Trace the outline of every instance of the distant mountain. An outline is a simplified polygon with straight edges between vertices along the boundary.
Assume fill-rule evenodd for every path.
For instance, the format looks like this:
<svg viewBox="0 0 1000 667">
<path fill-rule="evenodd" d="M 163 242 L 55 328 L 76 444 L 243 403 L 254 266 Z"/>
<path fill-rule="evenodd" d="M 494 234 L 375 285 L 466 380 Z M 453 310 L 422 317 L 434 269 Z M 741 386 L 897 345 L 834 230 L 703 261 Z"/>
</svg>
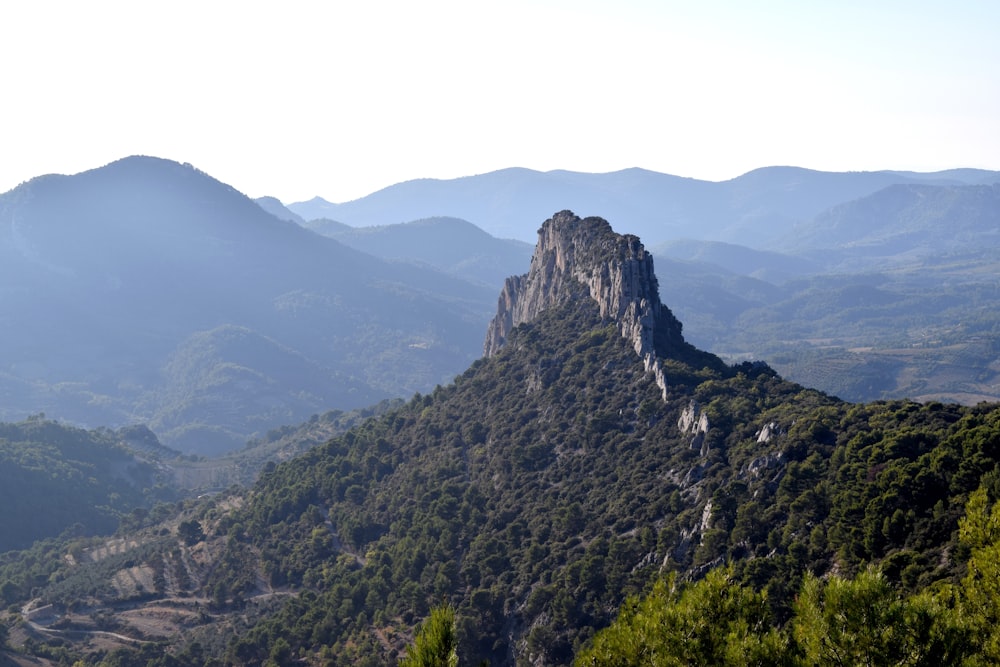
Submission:
<svg viewBox="0 0 1000 667">
<path fill-rule="evenodd" d="M 848 267 L 883 268 L 893 265 L 908 264 L 936 257 L 973 253 L 1000 245 L 1000 183 L 989 185 L 950 186 L 916 185 L 893 185 L 865 197 L 837 205 L 810 220 L 796 225 L 779 245 L 788 252 L 823 256 L 828 269 L 844 270 L 843 261 Z"/>
<path fill-rule="evenodd" d="M 431 218 L 406 223 L 368 227 L 350 227 L 324 219 L 309 221 L 305 226 L 354 248 L 387 260 L 414 262 L 431 266 L 471 281 L 482 283 L 494 289 L 499 287 L 507 277 L 518 272 L 531 255 L 532 248 L 529 244 L 509 239 L 496 239 L 469 222 L 453 218 Z"/>
<path fill-rule="evenodd" d="M 333 204 L 319 198 L 287 206 L 305 219 L 330 218 L 358 227 L 393 224 L 415 219 L 448 216 L 468 220 L 494 236 L 533 242 L 535 229 L 529 221 L 542 219 L 553 211 L 569 208 L 582 213 L 597 211 L 615 221 L 621 231 L 640 235 L 651 247 L 680 238 L 720 241 L 762 248 L 789 231 L 795 223 L 809 220 L 832 206 L 868 195 L 893 184 L 923 184 L 956 185 L 1000 181 L 1000 173 L 975 170 L 951 170 L 930 175 L 891 171 L 834 173 L 790 167 L 767 167 L 725 182 L 710 182 L 636 169 L 600 174 L 559 171 L 544 172 L 515 168 L 450 180 L 420 179 L 397 184 L 351 202 Z"/>
<path fill-rule="evenodd" d="M 763 250 L 757 250 L 744 246 L 726 243 L 689 239 L 680 239 L 661 244 L 652 250 L 654 255 L 681 261 L 710 263 L 728 272 L 762 279 L 777 284 L 793 278 L 822 272 L 823 268 L 819 262 L 795 255 Z"/>
<path fill-rule="evenodd" d="M 575 210 L 607 210 L 624 231 L 638 231 L 670 271 L 663 287 L 666 302 L 682 317 L 692 342 L 733 359 L 766 359 L 789 378 L 853 400 L 908 396 L 974 402 L 999 398 L 992 362 L 992 318 L 982 304 L 992 302 L 998 272 L 995 192 L 1000 173 L 962 168 L 929 174 L 893 171 L 830 173 L 787 167 L 757 169 L 729 182 L 711 183 L 632 169 L 610 174 L 542 173 L 516 168 L 450 181 L 421 180 L 398 184 L 360 200 L 339 205 L 313 200 L 313 211 L 358 225 L 433 211 L 461 211 L 467 219 L 484 227 L 506 225 L 500 235 L 532 236 L 530 228 L 512 229 L 511 222 L 538 218 L 524 210 L 551 205 L 554 210 L 576 200 Z M 372 242 L 358 247 L 384 257 L 434 263 L 416 237 L 419 230 L 432 237 L 430 228 L 410 228 L 407 242 L 393 243 L 387 238 L 408 228 L 400 225 L 358 226 L 316 220 L 306 224 L 353 245 L 368 237 Z M 857 285 L 880 285 L 879 299 L 851 303 Z"/>
<path fill-rule="evenodd" d="M 319 196 L 317 196 L 307 201 L 290 204 L 286 207 L 307 221 L 322 219 L 332 219 L 339 205 L 327 201 Z"/>
<path fill-rule="evenodd" d="M 14 419 L 38 411 L 86 425 L 149 422 L 168 446 L 208 454 L 241 446 L 248 436 L 330 409 L 360 407 L 390 396 L 406 396 L 447 381 L 479 355 L 482 329 L 495 302 L 495 288 L 485 288 L 431 269 L 379 259 L 275 217 L 236 190 L 189 166 L 155 158 L 132 157 L 75 176 L 47 176 L 34 179 L 0 197 L 0 335 L 6 356 L 0 371 L 0 395 L 6 396 L 0 417 Z"/>
<path fill-rule="evenodd" d="M 343 232 L 349 232 L 355 228 L 340 222 L 324 218 L 313 219 L 300 223 L 305 227 L 325 236 L 334 237 Z"/>
<path fill-rule="evenodd" d="M 989 170 L 970 168 L 958 168 L 929 173 L 902 171 L 892 172 L 906 177 L 933 183 L 944 184 L 951 182 L 965 183 L 970 185 L 981 184 L 987 185 L 997 183 L 998 179 L 998 172 Z"/>
<path fill-rule="evenodd" d="M 294 222 L 301 224 L 305 222 L 303 218 L 284 206 L 281 201 L 274 197 L 261 197 L 254 200 L 266 211 L 279 219 Z"/>
<path fill-rule="evenodd" d="M 686 324 L 691 341 L 732 359 L 764 358 L 786 377 L 854 401 L 893 397 L 959 401 L 967 404 L 1000 399 L 1000 370 L 995 363 L 1000 319 L 994 306 L 1000 299 L 997 280 L 1000 269 L 1000 185 L 933 185 L 912 183 L 887 187 L 869 195 L 837 205 L 794 227 L 768 251 L 701 240 L 670 241 L 656 248 L 657 257 L 682 262 L 673 269 L 664 296 Z M 984 174 L 965 169 L 960 174 L 972 180 Z"/>
</svg>

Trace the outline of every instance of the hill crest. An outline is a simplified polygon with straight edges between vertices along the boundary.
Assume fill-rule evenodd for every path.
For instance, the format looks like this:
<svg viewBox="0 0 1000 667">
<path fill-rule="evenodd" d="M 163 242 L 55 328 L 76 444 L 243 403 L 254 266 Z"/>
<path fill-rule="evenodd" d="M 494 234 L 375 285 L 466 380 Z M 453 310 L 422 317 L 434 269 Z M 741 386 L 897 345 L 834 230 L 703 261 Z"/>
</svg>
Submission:
<svg viewBox="0 0 1000 667">
<path fill-rule="evenodd" d="M 667 383 L 656 354 L 667 356 L 673 347 L 684 344 L 680 323 L 660 300 L 657 281 L 653 268 L 653 259 L 636 236 L 616 234 L 606 220 L 596 217 L 581 218 L 565 209 L 543 223 L 528 274 L 508 278 L 499 297 L 498 310 L 488 329 L 484 349 L 485 356 L 491 356 L 501 349 L 513 328 L 520 324 L 533 321 L 546 309 L 582 298 L 591 297 L 598 305 L 602 319 L 611 319 L 653 376 L 665 398 Z"/>
</svg>

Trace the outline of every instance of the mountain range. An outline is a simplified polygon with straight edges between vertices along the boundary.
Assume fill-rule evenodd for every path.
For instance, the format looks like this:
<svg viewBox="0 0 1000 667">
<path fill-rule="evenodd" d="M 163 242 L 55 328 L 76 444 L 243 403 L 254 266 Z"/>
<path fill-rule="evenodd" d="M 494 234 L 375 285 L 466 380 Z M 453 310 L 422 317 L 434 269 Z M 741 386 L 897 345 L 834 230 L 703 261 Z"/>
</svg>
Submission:
<svg viewBox="0 0 1000 667">
<path fill-rule="evenodd" d="M 994 656 L 1000 595 L 995 592 L 996 504 L 1000 488 L 1000 408 L 899 400 L 856 405 L 788 381 L 760 361 L 730 364 L 688 342 L 682 322 L 659 297 L 668 279 L 636 236 L 617 234 L 606 220 L 562 211 L 543 222 L 527 272 L 506 280 L 484 337 L 484 355 L 451 382 L 383 411 L 286 462 L 265 465 L 255 485 L 137 515 L 113 538 L 73 536 L 0 560 L 1 591 L 12 613 L 8 643 L 35 657 L 87 664 L 142 664 L 148 667 L 258 664 L 395 665 L 421 624 L 442 603 L 455 613 L 448 632 L 462 661 L 502 666 L 587 664 L 619 611 L 627 643 L 641 653 L 658 641 L 674 642 L 675 663 L 710 651 L 710 641 L 734 643 L 726 658 L 698 664 L 745 664 L 745 645 L 773 657 L 760 664 L 819 664 L 812 641 L 833 651 L 880 653 L 869 664 L 923 664 L 911 657 L 932 655 L 942 665 Z M 678 595 L 688 590 L 702 597 L 690 605 L 692 632 L 677 631 Z M 651 603 L 676 620 L 644 632 Z M 622 653 L 608 649 L 594 665 L 616 664 Z M 726 584 L 710 595 L 694 581 L 719 582 Z M 868 642 L 859 648 L 849 630 Z"/>
<path fill-rule="evenodd" d="M 403 261 L 436 268 L 455 276 L 494 289 L 530 259 L 532 251 L 530 244 L 514 240 L 495 238 L 470 222 L 456 218 L 438 217 L 390 225 L 366 227 L 352 227 L 324 219 L 302 222 L 304 226 L 353 248 L 390 261 Z"/>
<path fill-rule="evenodd" d="M 248 437 L 335 407 L 345 409 L 369 405 L 385 397 L 408 395 L 451 379 L 478 355 L 483 324 L 495 300 L 495 291 L 431 268 L 381 260 L 269 214 L 250 199 L 192 167 L 156 158 L 134 156 L 82 174 L 34 178 L 0 197 L 0 330 L 5 362 L 0 372 L 1 417 L 16 418 L 42 411 L 54 417 L 92 426 L 146 422 L 172 448 L 208 454 L 243 446 Z"/>
<path fill-rule="evenodd" d="M 506 277 L 518 273 L 531 254 L 536 221 L 562 209 L 599 210 L 626 232 L 641 232 L 665 274 L 660 294 L 686 326 L 686 339 L 731 361 L 764 359 L 789 378 L 853 401 L 902 396 L 973 403 L 1000 397 L 996 300 L 997 173 L 966 169 L 926 174 L 887 171 L 832 174 L 788 167 L 763 168 L 722 184 L 633 169 L 607 175 L 510 169 L 451 181 L 420 180 L 392 186 L 355 202 L 288 204 L 267 197 L 254 201 L 187 164 L 136 156 L 73 176 L 40 176 L 0 196 L 0 330 L 5 356 L 0 371 L 1 419 L 17 420 L 38 412 L 82 426 L 148 424 L 168 447 L 213 456 L 282 426 L 334 408 L 345 410 L 429 390 L 449 380 L 482 354 L 482 335 Z"/>
<path fill-rule="evenodd" d="M 534 243 L 536 229 L 533 222 L 565 208 L 583 213 L 594 212 L 614 221 L 619 232 L 639 235 L 651 249 L 667 241 L 687 238 L 732 243 L 765 250 L 796 227 L 838 204 L 860 199 L 893 185 L 968 185 L 991 184 L 1000 181 L 1000 172 L 966 169 L 927 173 L 890 171 L 831 173 L 792 167 L 766 167 L 727 181 L 713 182 L 675 176 L 636 168 L 603 174 L 556 171 L 544 172 L 515 168 L 450 180 L 422 179 L 396 184 L 354 201 L 334 204 L 317 197 L 309 201 L 287 204 L 288 209 L 306 220 L 326 218 L 357 227 L 393 224 L 419 219 L 446 216 L 468 220 L 493 236 Z"/>
<path fill-rule="evenodd" d="M 333 236 L 353 234 L 349 225 L 391 221 L 406 212 L 459 214 L 497 234 L 527 238 L 531 228 L 510 226 L 512 221 L 528 219 L 543 207 L 577 201 L 576 210 L 612 211 L 620 229 L 642 235 L 669 277 L 663 284 L 664 299 L 686 324 L 689 340 L 730 360 L 764 359 L 789 378 L 857 402 L 892 396 L 970 402 L 1000 398 L 997 323 L 988 305 L 999 297 L 995 277 L 1000 208 L 999 173 L 965 168 L 935 173 L 883 172 L 826 173 L 787 167 L 758 169 L 731 181 L 713 183 L 636 170 L 602 174 L 508 170 L 448 181 L 418 180 L 393 186 L 356 201 L 335 205 L 314 201 L 288 205 L 288 216 L 324 215 L 328 218 L 305 223 Z M 381 224 L 382 235 L 406 225 Z"/>
</svg>

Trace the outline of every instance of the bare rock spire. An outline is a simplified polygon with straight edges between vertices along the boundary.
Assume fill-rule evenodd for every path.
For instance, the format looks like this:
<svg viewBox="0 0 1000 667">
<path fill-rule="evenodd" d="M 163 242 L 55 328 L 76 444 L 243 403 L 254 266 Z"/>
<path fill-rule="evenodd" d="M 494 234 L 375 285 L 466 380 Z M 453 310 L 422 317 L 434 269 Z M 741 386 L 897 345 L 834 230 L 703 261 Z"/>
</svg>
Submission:
<svg viewBox="0 0 1000 667">
<path fill-rule="evenodd" d="M 657 355 L 667 355 L 672 344 L 683 345 L 680 323 L 660 301 L 652 258 L 636 236 L 616 234 L 607 221 L 597 217 L 580 218 L 569 211 L 561 211 L 545 222 L 539 230 L 539 239 L 527 274 L 508 278 L 500 295 L 497 314 L 489 326 L 483 352 L 489 357 L 501 349 L 512 329 L 519 324 L 532 321 L 545 309 L 577 299 L 590 297 L 597 302 L 602 317 L 615 322 L 623 337 L 629 341 L 649 372 L 653 373 L 665 398 L 666 381 Z"/>
</svg>

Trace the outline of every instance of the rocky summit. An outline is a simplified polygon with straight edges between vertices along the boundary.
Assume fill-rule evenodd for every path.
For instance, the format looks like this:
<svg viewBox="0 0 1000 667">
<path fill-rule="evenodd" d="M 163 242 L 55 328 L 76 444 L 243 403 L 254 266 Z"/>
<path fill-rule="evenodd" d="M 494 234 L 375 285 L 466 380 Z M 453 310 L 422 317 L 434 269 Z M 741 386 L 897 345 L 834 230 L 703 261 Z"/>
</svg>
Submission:
<svg viewBox="0 0 1000 667">
<path fill-rule="evenodd" d="M 533 321 L 546 309 L 582 298 L 591 298 L 598 304 L 602 318 L 613 320 L 623 337 L 629 342 L 665 395 L 666 380 L 657 356 L 670 356 L 673 348 L 684 347 L 681 324 L 660 300 L 652 257 L 636 236 L 615 234 L 607 220 L 597 217 L 580 218 L 570 211 L 561 211 L 545 222 L 538 231 L 538 240 L 528 273 L 508 278 L 499 297 L 498 310 L 488 329 L 484 349 L 485 356 L 491 356 L 502 348 L 513 328 L 520 324 Z"/>
</svg>

